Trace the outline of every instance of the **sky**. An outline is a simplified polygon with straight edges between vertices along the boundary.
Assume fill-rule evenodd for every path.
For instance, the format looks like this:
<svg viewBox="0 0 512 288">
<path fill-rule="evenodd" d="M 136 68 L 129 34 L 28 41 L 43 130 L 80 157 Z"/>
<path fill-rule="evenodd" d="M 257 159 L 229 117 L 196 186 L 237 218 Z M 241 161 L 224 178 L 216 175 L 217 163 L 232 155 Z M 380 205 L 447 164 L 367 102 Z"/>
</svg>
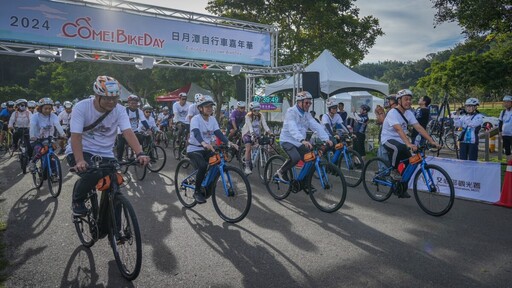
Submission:
<svg viewBox="0 0 512 288">
<path fill-rule="evenodd" d="M 376 42 L 362 62 L 367 63 L 374 63 L 387 60 L 408 61 L 414 61 L 424 58 L 428 54 L 453 48 L 456 44 L 463 41 L 460 27 L 454 23 L 445 23 L 435 28 L 433 24 L 435 11 L 430 0 L 358 0 L 353 3 L 360 8 L 360 17 L 371 15 L 379 19 L 381 27 L 385 35 L 377 38 Z M 206 14 L 210 14 L 205 10 L 208 0 L 131 0 L 135 2 Z"/>
</svg>

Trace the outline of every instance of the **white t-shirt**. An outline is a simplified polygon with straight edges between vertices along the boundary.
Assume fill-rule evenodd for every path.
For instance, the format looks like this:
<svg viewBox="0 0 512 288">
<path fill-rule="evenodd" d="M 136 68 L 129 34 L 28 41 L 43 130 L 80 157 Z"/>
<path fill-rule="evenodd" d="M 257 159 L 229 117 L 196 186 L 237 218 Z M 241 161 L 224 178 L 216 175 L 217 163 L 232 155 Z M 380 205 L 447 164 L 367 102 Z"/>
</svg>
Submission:
<svg viewBox="0 0 512 288">
<path fill-rule="evenodd" d="M 128 118 L 131 126 L 131 129 L 135 132 L 139 132 L 140 130 L 141 125 L 140 124 L 140 120 L 143 119 L 144 115 L 143 111 L 142 110 L 137 108 L 137 110 L 133 111 L 130 110 L 125 108 L 125 114 L 128 114 Z M 137 113 L 138 110 L 138 114 Z"/>
<path fill-rule="evenodd" d="M 58 114 L 58 118 L 60 122 L 61 122 L 63 127 L 66 128 L 69 124 L 69 122 L 71 118 L 71 113 L 67 113 L 65 110 Z"/>
<path fill-rule="evenodd" d="M 83 130 L 85 127 L 93 123 L 105 113 L 95 110 L 93 103 L 93 99 L 85 99 L 76 104 L 73 109 L 73 116 L 70 122 L 70 133 L 82 133 L 82 140 L 83 152 L 87 152 L 96 155 L 109 158 L 114 158 L 113 150 L 118 128 L 122 131 L 124 131 L 131 128 L 130 122 L 126 110 L 122 105 L 118 104 L 117 105 L 102 122 L 92 129 L 85 132 Z M 66 154 L 72 154 L 71 138 L 66 149 Z"/>
<path fill-rule="evenodd" d="M 400 124 L 404 133 L 407 133 L 407 126 L 412 125 L 418 123 L 414 113 L 410 110 L 406 110 L 403 115 L 407 119 L 408 125 L 406 122 L 400 114 L 400 112 L 395 108 L 390 110 L 387 114 L 382 126 L 381 139 L 381 143 L 384 143 L 392 139 L 394 139 L 401 143 L 405 144 L 393 127 L 393 125 Z"/>
<path fill-rule="evenodd" d="M 327 113 L 322 116 L 321 123 L 324 127 L 326 131 L 327 132 L 329 133 L 329 131 L 325 128 L 325 124 L 328 124 L 335 135 L 336 135 L 337 129 L 343 129 L 344 125 L 343 126 L 343 121 L 341 117 L 338 113 L 335 113 L 333 117 L 331 118 L 329 114 Z"/>
<path fill-rule="evenodd" d="M 179 102 L 175 102 L 173 105 L 174 122 L 176 123 L 181 122 L 186 124 L 190 123 L 189 122 L 187 118 L 189 106 L 191 105 L 190 103 L 186 102 L 185 105 L 181 106 Z"/>
<path fill-rule="evenodd" d="M 194 136 L 193 130 L 198 128 L 201 133 L 201 136 L 206 144 L 211 144 L 214 140 L 214 131 L 218 130 L 220 129 L 217 120 L 213 116 L 208 117 L 208 121 L 204 120 L 201 115 L 196 115 L 191 119 L 190 126 L 190 131 L 189 141 L 190 145 L 187 146 L 187 152 L 201 151 L 205 149 L 201 145 Z"/>
<path fill-rule="evenodd" d="M 500 119 L 503 123 L 502 130 L 502 135 L 505 136 L 512 136 L 512 109 L 510 110 L 504 110 L 504 112 L 502 113 L 500 113 Z"/>
<path fill-rule="evenodd" d="M 31 111 L 25 110 L 27 111 L 14 111 L 11 115 L 11 116 L 9 120 L 8 127 L 25 128 L 29 128 L 30 126 L 30 119 L 32 115 Z"/>
<path fill-rule="evenodd" d="M 197 105 L 198 104 L 194 103 L 190 105 L 188 111 L 187 117 L 191 118 L 196 115 L 200 114 L 199 109 L 198 111 Z"/>
<path fill-rule="evenodd" d="M 64 136 L 65 134 L 59 122 L 57 115 L 51 112 L 49 116 L 47 116 L 42 113 L 36 113 L 31 116 L 30 123 L 30 128 L 29 130 L 30 138 L 34 137 L 40 139 L 55 135 L 54 134 L 56 128 L 59 133 L 59 135 Z"/>
<path fill-rule="evenodd" d="M 150 129 L 156 130 L 157 128 L 155 118 L 154 120 L 153 116 L 150 116 L 149 119 L 144 116 L 140 119 L 139 128 L 140 126 L 140 131 L 147 131 L 146 127 L 143 126 L 142 121 L 146 121 Z"/>
</svg>

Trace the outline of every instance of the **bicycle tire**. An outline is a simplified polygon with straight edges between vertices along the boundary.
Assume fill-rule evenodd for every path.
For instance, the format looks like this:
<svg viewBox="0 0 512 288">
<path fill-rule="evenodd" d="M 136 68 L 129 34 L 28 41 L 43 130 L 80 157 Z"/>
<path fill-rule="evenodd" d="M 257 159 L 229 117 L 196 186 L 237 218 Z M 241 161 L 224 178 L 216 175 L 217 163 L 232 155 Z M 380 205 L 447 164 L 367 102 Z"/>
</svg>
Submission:
<svg viewBox="0 0 512 288">
<path fill-rule="evenodd" d="M 89 248 L 94 245 L 98 238 L 99 232 L 96 220 L 98 213 L 98 206 L 97 195 L 95 191 L 85 200 L 85 204 L 89 211 L 86 215 L 82 216 L 74 216 L 73 219 L 74 225 L 79 239 L 83 246 Z M 75 184 L 74 189 L 76 188 L 78 181 Z"/>
<path fill-rule="evenodd" d="M 113 210 L 110 208 L 110 220 L 109 239 L 117 265 L 123 277 L 130 281 L 136 279 L 140 273 L 142 261 L 142 249 L 141 236 L 139 226 L 135 212 L 130 202 L 121 193 L 116 193 L 113 200 Z"/>
<path fill-rule="evenodd" d="M 183 151 L 185 148 L 185 143 L 184 141 L 180 141 L 178 147 L 175 147 L 173 150 L 174 158 L 177 160 L 181 160 L 183 157 Z"/>
<path fill-rule="evenodd" d="M 57 155 L 53 154 L 49 156 L 50 159 L 48 165 L 48 173 L 47 178 L 49 191 L 52 196 L 52 197 L 56 198 L 60 195 L 62 187 L 62 171 L 60 161 Z"/>
<path fill-rule="evenodd" d="M 265 180 L 264 180 L 267 190 L 274 198 L 278 200 L 282 200 L 289 196 L 291 192 L 290 185 L 280 181 L 274 179 L 274 176 L 279 168 L 283 165 L 286 160 L 287 159 L 280 155 L 275 155 L 270 157 L 265 166 L 264 174 Z M 292 173 L 289 169 L 288 174 L 289 179 L 292 179 Z"/>
<path fill-rule="evenodd" d="M 418 170 L 414 177 L 413 190 L 416 201 L 422 210 L 426 213 L 433 216 L 442 216 L 449 212 L 454 203 L 455 195 L 455 191 L 452 179 L 444 169 L 436 165 L 429 164 L 425 165 L 425 170 L 430 171 L 432 178 L 437 182 L 434 184 L 436 191 L 431 193 L 425 184 L 425 178 L 419 176 L 423 176 L 422 169 Z M 438 209 L 432 209 L 437 203 L 440 208 Z M 418 185 L 419 179 L 423 179 L 422 185 Z M 440 189 L 443 187 L 448 187 L 445 189 Z"/>
<path fill-rule="evenodd" d="M 252 199 L 252 194 L 251 187 L 247 178 L 241 170 L 235 167 L 228 166 L 224 166 L 223 170 L 225 183 L 227 191 L 224 190 L 224 183 L 219 172 L 213 183 L 212 199 L 213 205 L 218 215 L 225 221 L 231 223 L 237 223 L 244 219 L 250 210 Z"/>
<path fill-rule="evenodd" d="M 343 205 L 346 199 L 347 187 L 346 181 L 340 169 L 330 162 L 322 161 L 319 164 L 323 180 L 322 182 L 319 174 L 316 178 L 312 175 L 319 173 L 315 170 L 309 175 L 305 189 L 309 195 L 314 205 L 320 210 L 324 212 L 331 213 L 340 209 Z M 323 181 L 325 185 L 321 185 Z M 336 192 L 341 190 L 341 192 Z"/>
<path fill-rule="evenodd" d="M 346 160 L 343 153 L 342 153 L 337 166 L 341 171 L 345 179 L 346 183 L 348 187 L 357 187 L 361 183 L 362 179 L 362 174 L 364 166 L 364 161 L 358 152 L 350 148 L 348 148 L 346 152 L 349 160 Z"/>
<path fill-rule="evenodd" d="M 454 151 L 456 150 L 457 140 L 458 136 L 457 136 L 452 132 L 450 132 L 444 136 L 444 143 L 447 148 L 452 151 Z"/>
<path fill-rule="evenodd" d="M 149 155 L 151 159 L 151 165 L 148 165 L 148 169 L 152 172 L 157 172 L 161 171 L 164 167 L 165 166 L 167 157 L 164 148 L 158 145 L 154 145 L 152 148 L 153 151 Z M 153 160 L 155 160 L 155 163 L 153 163 Z"/>
<path fill-rule="evenodd" d="M 378 173 L 383 174 L 378 176 L 380 180 L 392 183 L 392 180 L 387 171 L 384 171 L 390 168 L 389 162 L 381 158 L 373 158 L 365 164 L 363 171 L 363 177 L 362 181 L 366 192 L 371 199 L 380 202 L 386 201 L 391 196 L 393 191 L 392 186 L 389 186 L 375 182 Z"/>
<path fill-rule="evenodd" d="M 44 179 L 44 173 L 43 164 L 42 166 L 43 159 L 38 159 L 40 160 L 36 161 L 35 167 L 35 171 L 31 172 L 32 173 L 32 177 L 35 188 L 38 189 L 43 185 Z"/>
<path fill-rule="evenodd" d="M 265 166 L 269 158 L 269 153 L 267 149 L 266 148 L 262 148 L 264 149 L 261 149 L 257 160 L 255 164 L 257 165 L 257 168 L 260 179 L 264 182 L 265 180 L 264 174 L 265 168 Z"/>
<path fill-rule="evenodd" d="M 21 168 L 23 174 L 26 174 L 27 172 L 27 166 L 30 159 L 29 159 L 28 155 L 25 154 L 27 153 L 22 153 L 19 155 L 19 159 Z"/>
<path fill-rule="evenodd" d="M 245 167 L 245 153 L 246 149 L 245 145 L 243 146 L 239 146 L 239 150 L 235 153 L 238 153 L 238 163 L 241 170 L 242 168 L 242 171 Z"/>
<path fill-rule="evenodd" d="M 182 187 L 182 183 L 186 180 L 189 185 L 195 184 L 195 175 L 198 171 L 194 167 L 189 159 L 182 159 L 178 164 L 175 173 L 174 181 L 175 185 L 175 191 L 178 199 L 184 207 L 189 208 L 194 207 L 197 203 L 193 196 L 195 189 L 190 188 L 186 187 Z"/>
<path fill-rule="evenodd" d="M 132 149 L 127 145 L 125 146 L 124 159 L 130 159 L 134 158 L 134 153 Z M 124 175 L 125 174 L 128 172 L 130 165 L 124 165 L 121 169 Z"/>
<path fill-rule="evenodd" d="M 145 179 L 147 172 L 147 166 L 143 166 L 137 163 L 138 164 L 131 165 L 133 168 L 133 172 L 137 180 L 142 181 Z"/>
</svg>

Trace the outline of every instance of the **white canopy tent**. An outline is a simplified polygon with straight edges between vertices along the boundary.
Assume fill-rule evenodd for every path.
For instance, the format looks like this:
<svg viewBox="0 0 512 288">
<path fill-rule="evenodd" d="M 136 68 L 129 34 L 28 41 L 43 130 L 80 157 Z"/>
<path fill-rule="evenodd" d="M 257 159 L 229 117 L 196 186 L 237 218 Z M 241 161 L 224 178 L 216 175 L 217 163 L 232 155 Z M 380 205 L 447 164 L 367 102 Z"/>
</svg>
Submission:
<svg viewBox="0 0 512 288">
<path fill-rule="evenodd" d="M 389 91 L 388 84 L 369 79 L 354 72 L 337 60 L 327 48 L 321 54 L 315 61 L 305 68 L 306 72 L 316 71 L 320 73 L 320 84 L 321 92 L 326 95 L 329 96 L 344 92 L 357 91 L 375 91 L 383 94 L 388 95 Z M 302 78 L 294 80 L 293 76 L 267 85 L 265 89 L 265 94 L 270 95 L 279 92 L 293 89 L 295 83 Z"/>
</svg>

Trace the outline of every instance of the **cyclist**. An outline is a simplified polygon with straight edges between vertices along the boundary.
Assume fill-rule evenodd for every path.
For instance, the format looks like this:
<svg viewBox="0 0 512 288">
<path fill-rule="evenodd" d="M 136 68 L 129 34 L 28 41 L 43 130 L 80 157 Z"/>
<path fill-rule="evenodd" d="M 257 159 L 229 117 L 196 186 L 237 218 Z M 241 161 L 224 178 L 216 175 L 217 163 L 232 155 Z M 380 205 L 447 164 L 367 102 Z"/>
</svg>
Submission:
<svg viewBox="0 0 512 288">
<path fill-rule="evenodd" d="M 29 163 L 27 168 L 32 172 L 34 171 L 36 161 L 42 157 L 41 150 L 44 144 L 39 140 L 55 135 L 55 129 L 62 138 L 65 138 L 65 133 L 60 124 L 57 116 L 53 112 L 54 101 L 47 97 L 39 100 L 38 113 L 32 114 L 30 121 L 30 130 L 29 128 L 30 139 L 34 155 Z"/>
<path fill-rule="evenodd" d="M 63 128 L 68 138 L 70 137 L 69 126 L 69 122 L 70 122 L 73 104 L 69 101 L 66 101 L 63 103 L 64 109 L 58 116 L 59 122 Z M 64 154 L 65 147 L 64 144 L 64 140 L 59 140 L 59 143 L 60 147 L 64 147 L 59 151 L 58 155 L 60 155 Z"/>
<path fill-rule="evenodd" d="M 252 173 L 253 164 L 251 161 L 251 148 L 257 139 L 261 137 L 262 128 L 267 134 L 272 134 L 270 129 L 267 124 L 265 119 L 260 112 L 261 107 L 259 102 L 254 101 L 249 104 L 249 108 L 250 112 L 245 116 L 245 123 L 242 129 L 243 141 L 245 145 L 245 166 L 244 173 L 248 175 Z"/>
<path fill-rule="evenodd" d="M 512 138 L 512 96 L 506 94 L 503 99 L 503 106 L 505 109 L 500 112 L 499 120 L 499 133 L 501 137 L 502 135 L 503 146 L 508 163 L 512 158 L 511 154 Z"/>
<path fill-rule="evenodd" d="M 29 111 L 33 114 L 35 113 L 35 109 L 37 106 L 36 102 L 32 100 L 30 100 L 29 102 L 28 100 L 27 106 Z"/>
<path fill-rule="evenodd" d="M 459 137 L 460 145 L 460 159 L 465 160 L 472 160 L 476 161 L 478 157 L 479 131 L 483 122 L 483 117 L 477 109 L 477 106 L 479 106 L 479 100 L 475 98 L 470 98 L 465 101 L 465 108 L 466 114 L 460 117 L 460 110 L 457 111 L 454 120 L 454 127 L 463 127 L 463 130 Z"/>
<path fill-rule="evenodd" d="M 355 151 L 359 153 L 364 161 L 366 153 L 365 150 L 366 130 L 369 120 L 368 112 L 370 111 L 370 107 L 364 103 L 360 108 L 359 115 L 355 111 L 355 106 L 354 109 L 353 115 L 356 122 L 354 129 L 354 131 L 356 138 L 354 142 L 354 146 L 353 147 Z"/>
<path fill-rule="evenodd" d="M 152 117 L 153 108 L 151 105 L 147 104 L 145 105 L 144 105 L 142 111 L 143 109 L 144 116 L 141 120 L 141 124 L 140 122 L 141 127 L 140 132 L 144 132 L 142 145 L 145 147 L 149 145 L 149 141 L 151 141 L 151 137 L 158 129 L 156 122 L 153 116 Z"/>
<path fill-rule="evenodd" d="M 174 117 L 173 122 L 176 126 L 178 130 L 177 136 L 179 140 L 183 137 L 186 137 L 186 133 L 188 133 L 190 126 L 190 122 L 188 118 L 187 119 L 188 111 L 190 105 L 187 101 L 187 94 L 183 92 L 179 94 L 180 101 L 173 104 L 173 111 Z"/>
<path fill-rule="evenodd" d="M 138 134 L 141 128 L 141 121 L 143 114 L 142 110 L 139 107 L 139 97 L 135 95 L 130 95 L 127 99 L 128 105 L 125 109 L 129 119 L 132 131 L 135 132 L 140 144 L 142 144 L 143 139 L 142 135 Z M 123 136 L 123 134 L 119 134 L 117 141 L 117 157 L 119 160 L 122 159 L 125 149 L 126 140 Z M 145 120 L 142 121 L 145 122 Z"/>
<path fill-rule="evenodd" d="M 64 107 L 61 106 L 61 102 L 57 100 L 58 101 L 55 101 L 54 109 L 54 113 L 57 115 L 59 115 L 63 110 L 64 112 Z"/>
<path fill-rule="evenodd" d="M 29 133 L 28 135 L 30 124 L 30 118 L 32 113 L 26 109 L 28 101 L 24 99 L 18 99 L 15 104 L 16 104 L 17 111 L 14 111 L 11 116 L 8 125 L 9 130 L 13 131 L 13 147 L 17 150 L 17 143 L 20 138 L 24 138 L 25 142 L 28 147 L 29 139 Z"/>
<path fill-rule="evenodd" d="M 387 114 L 382 126 L 381 139 L 383 145 L 387 151 L 391 165 L 395 168 L 391 173 L 391 177 L 395 180 L 401 180 L 401 171 L 397 171 L 400 161 L 406 159 L 411 156 L 410 150 L 415 151 L 417 150 L 417 146 L 412 143 L 407 136 L 404 131 L 407 131 L 408 125 L 412 125 L 429 143 L 439 148 L 439 146 L 419 123 L 415 117 L 414 113 L 410 110 L 412 102 L 413 93 L 407 89 L 401 89 L 396 95 L 397 103 L 398 103 L 397 107 L 390 110 Z M 411 198 L 406 189 L 402 189 L 403 193 L 398 198 Z"/>
<path fill-rule="evenodd" d="M 196 93 L 194 97 L 195 101 L 194 103 L 190 105 L 188 111 L 187 115 L 189 122 L 191 121 L 192 117 L 199 114 L 199 111 L 197 107 L 197 102 L 200 97 L 203 96 L 201 93 Z"/>
<path fill-rule="evenodd" d="M 229 136 L 227 137 L 231 140 L 234 136 L 237 131 L 243 126 L 246 114 L 246 103 L 243 101 L 238 101 L 237 103 L 237 107 L 231 114 L 229 119 L 228 124 L 227 130 L 229 131 Z"/>
<path fill-rule="evenodd" d="M 81 101 L 76 104 L 73 110 L 73 115 L 70 124 L 71 137 L 66 149 L 66 158 L 70 166 L 76 169 L 81 178 L 77 182 L 76 189 L 73 190 L 73 202 L 72 204 L 73 214 L 77 216 L 86 214 L 88 210 L 84 203 L 87 193 L 94 188 L 99 179 L 105 176 L 100 172 L 91 173 L 87 171 L 87 167 L 93 164 L 92 159 L 94 155 L 102 156 L 103 161 L 110 161 L 115 160 L 113 152 L 113 148 L 116 138 L 118 129 L 122 130 L 122 134 L 135 153 L 140 164 L 146 165 L 150 159 L 142 152 L 142 148 L 133 132 L 129 118 L 123 106 L 117 103 L 120 95 L 119 83 L 114 78 L 107 76 L 98 76 L 93 86 L 95 96 Z"/>
<path fill-rule="evenodd" d="M 188 142 L 187 151 L 187 155 L 197 170 L 195 185 L 194 199 L 200 204 L 205 203 L 206 201 L 204 192 L 201 191 L 201 184 L 205 177 L 208 165 L 208 161 L 211 153 L 215 151 L 212 145 L 214 143 L 213 136 L 217 136 L 222 142 L 234 147 L 236 149 L 238 149 L 237 145 L 232 143 L 222 134 L 217 121 L 212 115 L 214 103 L 213 99 L 207 95 L 203 95 L 198 99 L 197 104 L 200 114 L 193 117 L 190 125 L 191 131 Z"/>
<path fill-rule="evenodd" d="M 325 102 L 328 110 L 328 113 L 323 114 L 321 121 L 321 124 L 323 124 L 327 133 L 331 136 L 331 140 L 334 141 L 334 138 L 340 140 L 340 135 L 337 134 L 337 130 L 342 130 L 342 134 L 350 134 L 349 130 L 344 124 L 343 120 L 341 116 L 337 111 L 337 104 L 334 99 L 329 99 Z"/>
<path fill-rule="evenodd" d="M 276 172 L 277 176 L 286 181 L 290 181 L 287 175 L 287 171 L 297 164 L 313 147 L 311 143 L 305 140 L 307 130 L 309 129 L 317 133 L 319 138 L 330 146 L 334 145 L 333 144 L 322 125 L 316 122 L 308 111 L 312 103 L 313 96 L 307 91 L 301 91 L 296 96 L 296 105 L 288 109 L 285 115 L 283 126 L 280 136 L 280 144 L 288 156 L 288 158 L 282 166 Z"/>
<path fill-rule="evenodd" d="M 15 102 L 13 101 L 8 101 L 7 103 L 6 101 L 6 106 L 0 113 L 0 124 L 2 131 L 0 131 L 0 144 L 3 144 L 4 138 L 6 134 L 8 131 L 8 125 L 10 118 L 14 111 L 15 107 Z"/>
</svg>

